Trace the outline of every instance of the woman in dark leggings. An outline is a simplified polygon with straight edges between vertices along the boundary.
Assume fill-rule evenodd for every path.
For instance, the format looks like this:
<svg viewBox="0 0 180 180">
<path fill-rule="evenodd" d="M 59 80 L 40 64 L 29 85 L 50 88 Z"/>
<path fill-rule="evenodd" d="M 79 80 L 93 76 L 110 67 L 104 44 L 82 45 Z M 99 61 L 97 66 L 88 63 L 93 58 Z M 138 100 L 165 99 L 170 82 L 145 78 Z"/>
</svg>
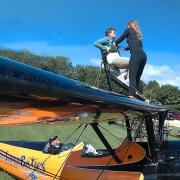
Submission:
<svg viewBox="0 0 180 180">
<path fill-rule="evenodd" d="M 134 97 L 136 92 L 138 89 L 138 87 L 140 80 L 142 74 L 147 60 L 147 57 L 144 51 L 143 52 L 142 39 L 142 34 L 139 27 L 138 26 L 137 22 L 134 20 L 132 20 L 128 22 L 128 27 L 120 37 L 115 41 L 116 45 L 117 45 L 121 42 L 126 38 L 128 45 L 129 46 L 125 49 L 128 50 L 130 50 L 131 58 L 130 56 L 129 69 L 129 79 L 130 83 L 129 90 L 129 97 L 133 98 Z"/>
</svg>

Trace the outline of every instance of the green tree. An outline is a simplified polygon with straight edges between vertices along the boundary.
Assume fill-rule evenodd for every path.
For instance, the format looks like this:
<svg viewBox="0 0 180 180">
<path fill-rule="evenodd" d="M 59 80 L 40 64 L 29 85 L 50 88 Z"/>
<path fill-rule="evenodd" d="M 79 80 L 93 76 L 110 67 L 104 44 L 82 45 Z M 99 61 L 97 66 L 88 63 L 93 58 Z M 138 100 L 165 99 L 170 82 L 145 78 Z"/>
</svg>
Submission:
<svg viewBox="0 0 180 180">
<path fill-rule="evenodd" d="M 89 66 L 81 65 L 76 65 L 74 68 L 74 79 L 76 79 L 83 82 L 87 83 L 91 85 L 95 85 L 96 83 L 96 82 L 100 68 L 99 70 L 99 67 L 91 66 L 87 65 Z"/>
<path fill-rule="evenodd" d="M 69 58 L 61 56 L 44 56 L 36 55 L 26 50 L 20 51 L 15 51 L 7 49 L 5 50 L 1 50 L 0 53 L 1 56 L 4 56 L 17 61 L 40 68 L 44 70 L 50 71 L 59 74 L 64 75 L 68 77 L 73 77 L 73 67 L 71 62 L 69 59 Z"/>
<path fill-rule="evenodd" d="M 180 90 L 178 89 L 179 88 L 171 85 L 162 85 L 160 89 L 158 97 L 160 102 L 163 104 L 172 105 L 180 105 Z"/>
<path fill-rule="evenodd" d="M 143 94 L 144 94 L 144 91 L 147 87 L 147 85 L 144 81 L 140 80 L 139 87 L 138 88 L 140 93 Z"/>
<path fill-rule="evenodd" d="M 40 64 L 41 65 L 39 65 L 41 69 L 53 72 L 59 74 L 63 75 L 67 77 L 73 77 L 73 66 L 71 62 L 68 58 L 60 56 L 55 56 L 57 57 L 41 57 Z"/>
<path fill-rule="evenodd" d="M 144 93 L 145 97 L 146 97 L 152 102 L 157 102 L 155 101 L 159 100 L 159 96 L 160 86 L 158 82 L 154 80 L 153 81 L 149 81 L 149 82 L 148 84 L 144 86 Z"/>
</svg>

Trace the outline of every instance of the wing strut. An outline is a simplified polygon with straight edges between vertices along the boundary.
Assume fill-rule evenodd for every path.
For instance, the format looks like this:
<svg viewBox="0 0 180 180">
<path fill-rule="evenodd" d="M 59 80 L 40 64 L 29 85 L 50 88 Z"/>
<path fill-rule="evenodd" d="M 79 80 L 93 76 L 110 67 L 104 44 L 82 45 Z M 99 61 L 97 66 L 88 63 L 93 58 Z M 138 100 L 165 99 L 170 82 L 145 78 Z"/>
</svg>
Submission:
<svg viewBox="0 0 180 180">
<path fill-rule="evenodd" d="M 93 129 L 96 133 L 97 135 L 100 139 L 109 152 L 117 163 L 121 163 L 121 161 L 117 155 L 116 156 L 115 152 L 110 145 L 100 130 L 97 123 L 95 123 L 91 124 L 91 125 Z"/>
<path fill-rule="evenodd" d="M 129 141 L 132 141 L 131 128 L 129 119 L 127 115 L 125 115 L 125 119 L 127 131 L 127 137 Z"/>
<path fill-rule="evenodd" d="M 153 162 L 157 162 L 158 158 L 158 150 L 157 143 L 154 132 L 154 128 L 152 119 L 152 115 L 148 115 L 150 116 L 146 116 L 145 119 L 145 124 L 147 132 L 147 137 L 149 145 L 150 150 L 150 154 Z"/>
<path fill-rule="evenodd" d="M 164 128 L 163 128 L 166 116 L 167 116 L 167 112 L 169 111 L 167 111 L 159 113 L 159 132 L 160 144 L 163 140 L 164 142 Z"/>
</svg>

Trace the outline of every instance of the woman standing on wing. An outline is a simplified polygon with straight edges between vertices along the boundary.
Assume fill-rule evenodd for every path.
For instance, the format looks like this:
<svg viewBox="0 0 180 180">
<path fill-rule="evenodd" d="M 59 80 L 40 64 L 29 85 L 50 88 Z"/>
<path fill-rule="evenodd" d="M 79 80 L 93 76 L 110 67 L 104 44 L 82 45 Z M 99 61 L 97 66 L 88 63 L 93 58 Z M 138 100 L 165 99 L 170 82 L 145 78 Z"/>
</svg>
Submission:
<svg viewBox="0 0 180 180">
<path fill-rule="evenodd" d="M 129 69 L 129 80 L 130 84 L 129 89 L 129 97 L 133 98 L 135 95 L 137 89 L 138 91 L 138 87 L 142 73 L 143 73 L 144 67 L 146 63 L 147 59 L 146 53 L 143 51 L 142 38 L 142 34 L 138 25 L 136 21 L 134 20 L 132 20 L 128 22 L 128 27 L 120 37 L 115 41 L 116 45 L 117 45 L 121 42 L 126 38 L 128 45 L 128 49 L 130 50 L 131 58 L 130 56 Z"/>
</svg>

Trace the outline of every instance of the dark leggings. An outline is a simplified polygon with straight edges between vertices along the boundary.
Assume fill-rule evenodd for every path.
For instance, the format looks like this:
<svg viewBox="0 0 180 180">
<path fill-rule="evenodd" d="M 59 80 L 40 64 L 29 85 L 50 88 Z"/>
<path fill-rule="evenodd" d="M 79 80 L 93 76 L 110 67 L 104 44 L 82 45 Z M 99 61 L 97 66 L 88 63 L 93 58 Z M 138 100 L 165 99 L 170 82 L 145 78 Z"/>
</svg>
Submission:
<svg viewBox="0 0 180 180">
<path fill-rule="evenodd" d="M 138 87 L 140 80 L 142 74 L 147 60 L 147 57 L 144 51 L 140 49 L 133 49 L 131 52 L 131 56 L 129 64 L 129 82 L 130 80 L 129 95 L 131 96 L 135 96 L 135 94 L 138 89 Z"/>
</svg>

